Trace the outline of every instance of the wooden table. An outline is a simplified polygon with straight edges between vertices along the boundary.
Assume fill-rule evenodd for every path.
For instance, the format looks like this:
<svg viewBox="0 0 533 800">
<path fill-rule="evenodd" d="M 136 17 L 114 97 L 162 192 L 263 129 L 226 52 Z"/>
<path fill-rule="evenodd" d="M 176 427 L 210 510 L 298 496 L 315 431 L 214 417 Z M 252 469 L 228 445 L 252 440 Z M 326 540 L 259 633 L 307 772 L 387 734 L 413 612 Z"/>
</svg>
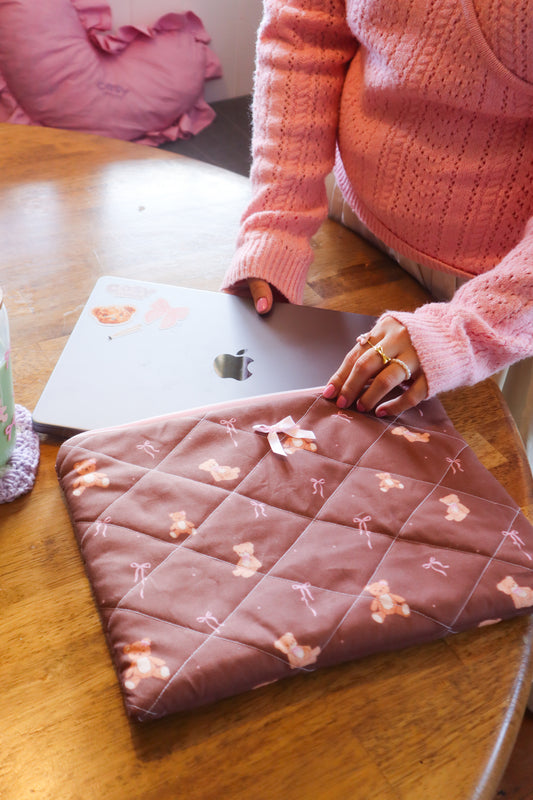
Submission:
<svg viewBox="0 0 533 800">
<path fill-rule="evenodd" d="M 43 440 L 39 473 L 32 493 L 0 508 L 0 626 L 3 656 L 1 660 L 0 797 L 4 800 L 156 800 L 237 798 L 300 800 L 460 800 L 493 797 L 518 730 L 532 676 L 533 623 L 527 617 L 407 650 L 301 676 L 192 712 L 141 725 L 127 720 L 97 614 L 54 471 L 57 443 Z M 239 217 L 248 196 L 248 181 L 236 175 L 165 152 L 116 141 L 47 129 L 0 125 L 0 277 L 10 315 L 16 401 L 32 409 L 98 275 L 111 274 L 216 290 L 232 253 Z M 427 296 L 406 274 L 346 229 L 328 221 L 315 238 L 316 258 L 306 291 L 306 303 L 375 314 L 390 306 L 412 309 Z M 494 384 L 488 381 L 476 387 L 451 393 L 443 398 L 450 417 L 484 462 L 533 520 L 531 478 L 518 437 Z"/>
</svg>

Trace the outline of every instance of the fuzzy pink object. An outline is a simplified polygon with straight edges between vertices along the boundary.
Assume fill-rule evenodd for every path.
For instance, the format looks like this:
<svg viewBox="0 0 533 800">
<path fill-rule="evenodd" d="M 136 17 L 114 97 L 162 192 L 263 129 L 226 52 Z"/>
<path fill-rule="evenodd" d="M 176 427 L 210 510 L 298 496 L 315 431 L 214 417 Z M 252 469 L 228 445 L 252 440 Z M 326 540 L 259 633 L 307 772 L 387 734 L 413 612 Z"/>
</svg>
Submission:
<svg viewBox="0 0 533 800">
<path fill-rule="evenodd" d="M 30 491 L 34 486 L 40 458 L 40 439 L 33 429 L 31 412 L 23 406 L 16 404 L 15 409 L 16 431 L 16 440 L 15 447 L 9 460 L 6 465 L 0 467 L 0 504 L 10 502 Z"/>
<path fill-rule="evenodd" d="M 431 303 L 413 313 L 393 313 L 408 329 L 428 381 L 430 394 L 475 382 L 533 353 L 533 179 L 533 51 L 529 46 L 533 32 L 533 1 L 529 0 L 519 7 L 511 0 L 412 0 L 408 3 L 385 0 L 267 0 L 259 37 L 254 106 L 254 162 L 252 173 L 253 198 L 243 220 L 235 257 L 222 286 L 228 289 L 252 276 L 266 279 L 292 302 L 301 302 L 307 270 L 313 256 L 310 239 L 328 213 L 324 179 L 332 168 L 345 198 L 364 224 L 388 246 L 424 266 L 471 278 L 450 303 Z"/>
<path fill-rule="evenodd" d="M 150 27 L 123 26 L 113 33 L 111 12 L 107 3 L 94 3 L 88 0 L 0 0 L 0 122 L 31 124 L 76 130 L 153 145 L 194 135 L 208 125 L 216 115 L 203 98 L 205 80 L 221 76 L 220 61 L 208 46 L 210 39 L 200 19 L 191 12 L 166 14 Z"/>
</svg>

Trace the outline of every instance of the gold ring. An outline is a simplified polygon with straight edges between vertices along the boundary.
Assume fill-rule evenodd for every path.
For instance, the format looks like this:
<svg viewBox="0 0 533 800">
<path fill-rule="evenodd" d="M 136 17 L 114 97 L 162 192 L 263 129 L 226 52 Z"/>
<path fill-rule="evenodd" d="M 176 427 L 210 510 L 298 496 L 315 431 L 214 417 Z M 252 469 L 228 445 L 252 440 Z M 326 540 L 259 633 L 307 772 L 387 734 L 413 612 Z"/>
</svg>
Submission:
<svg viewBox="0 0 533 800">
<path fill-rule="evenodd" d="M 389 358 L 384 352 L 382 348 L 379 344 L 371 344 L 371 347 L 379 354 L 382 359 L 384 365 L 386 365 L 390 363 L 393 359 Z"/>
<path fill-rule="evenodd" d="M 406 375 L 406 380 L 410 380 L 412 374 L 410 369 L 408 365 L 403 361 L 401 359 L 395 358 L 391 358 L 393 359 L 389 359 L 390 363 L 394 363 L 397 364 L 405 371 Z"/>
</svg>

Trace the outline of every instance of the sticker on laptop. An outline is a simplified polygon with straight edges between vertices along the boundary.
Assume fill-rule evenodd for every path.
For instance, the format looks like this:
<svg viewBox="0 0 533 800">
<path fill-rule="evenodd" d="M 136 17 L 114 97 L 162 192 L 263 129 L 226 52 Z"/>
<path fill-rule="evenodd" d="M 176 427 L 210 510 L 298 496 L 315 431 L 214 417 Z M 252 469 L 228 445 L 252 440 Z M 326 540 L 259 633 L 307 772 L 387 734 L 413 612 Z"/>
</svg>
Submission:
<svg viewBox="0 0 533 800">
<path fill-rule="evenodd" d="M 186 319 L 189 314 L 189 307 L 172 307 L 165 298 L 160 297 L 155 300 L 145 314 L 144 320 L 147 325 L 157 321 L 160 329 L 164 330 L 173 327 L 178 323 Z"/>
<path fill-rule="evenodd" d="M 116 297 L 125 298 L 132 300 L 142 300 L 152 295 L 156 291 L 155 287 L 133 284 L 127 284 L 115 283 L 113 284 L 109 284 L 106 288 L 108 293 Z"/>
<path fill-rule="evenodd" d="M 158 330 L 168 330 L 183 322 L 189 315 L 190 311 L 188 307 L 172 307 L 165 298 L 159 297 L 153 301 L 148 309 L 144 313 L 142 323 L 137 316 L 137 324 L 122 327 L 136 315 L 138 309 L 135 305 L 114 303 L 109 305 L 101 305 L 91 308 L 91 315 L 98 323 L 110 329 L 119 328 L 107 337 L 111 340 L 140 331 L 146 326 L 155 323 Z"/>
<path fill-rule="evenodd" d="M 103 325 L 119 325 L 129 321 L 136 312 L 137 310 L 135 306 L 129 305 L 111 305 L 107 306 L 96 306 L 91 309 L 91 313 L 98 322 Z"/>
</svg>

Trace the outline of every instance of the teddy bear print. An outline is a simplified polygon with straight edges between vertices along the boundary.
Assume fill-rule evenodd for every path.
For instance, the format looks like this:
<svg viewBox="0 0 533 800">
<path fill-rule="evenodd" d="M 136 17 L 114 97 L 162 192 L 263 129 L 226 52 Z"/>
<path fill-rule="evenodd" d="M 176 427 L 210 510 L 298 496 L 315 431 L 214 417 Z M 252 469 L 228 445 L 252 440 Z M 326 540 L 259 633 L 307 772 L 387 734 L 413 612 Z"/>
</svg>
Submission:
<svg viewBox="0 0 533 800">
<path fill-rule="evenodd" d="M 320 647 L 313 648 L 307 645 L 300 645 L 294 636 L 291 632 L 287 632 L 274 642 L 275 647 L 287 656 L 291 669 L 301 668 L 307 666 L 316 662 L 317 658 L 321 651 Z"/>
<path fill-rule="evenodd" d="M 519 586 L 515 579 L 510 576 L 507 576 L 497 584 L 497 589 L 508 595 L 512 598 L 515 608 L 523 608 L 533 606 L 533 589 L 527 586 Z"/>
<path fill-rule="evenodd" d="M 127 668 L 124 674 L 124 684 L 127 689 L 133 690 L 142 679 L 153 677 L 164 680 L 169 677 L 170 672 L 163 659 L 157 658 L 151 654 L 151 639 L 143 639 L 130 644 L 126 644 L 123 648 L 123 652 L 131 662 L 131 666 Z"/>
<path fill-rule="evenodd" d="M 296 438 L 288 435 L 283 442 L 283 449 L 288 454 L 292 454 L 298 451 L 306 451 L 315 452 L 317 451 L 317 447 L 316 443 L 309 439 L 301 438 Z"/>
<path fill-rule="evenodd" d="M 73 482 L 73 493 L 76 497 L 82 495 L 86 488 L 95 487 L 100 487 L 104 488 L 108 487 L 110 482 L 108 476 L 103 472 L 96 471 L 96 460 L 93 458 L 88 458 L 74 464 L 74 469 L 79 476 Z"/>
<path fill-rule="evenodd" d="M 244 577 L 252 577 L 263 564 L 254 555 L 254 545 L 250 542 L 246 542 L 232 546 L 239 557 L 240 558 L 236 567 L 233 571 L 233 575 Z"/>
<path fill-rule="evenodd" d="M 220 466 L 215 459 L 209 459 L 199 465 L 199 469 L 209 472 L 212 476 L 214 480 L 218 482 L 223 481 L 235 480 L 240 474 L 240 467 Z"/>
<path fill-rule="evenodd" d="M 398 436 L 403 436 L 407 441 L 412 442 L 428 442 L 430 439 L 430 435 L 428 432 L 420 433 L 410 430 L 404 426 L 397 426 L 391 429 L 391 433 Z"/>
<path fill-rule="evenodd" d="M 371 603 L 371 615 L 373 620 L 378 623 L 383 623 L 387 616 L 397 614 L 406 617 L 410 617 L 410 609 L 404 598 L 398 595 L 391 593 L 387 580 L 381 580 L 370 584 L 365 587 L 365 591 L 368 591 L 374 598 Z"/>
<path fill-rule="evenodd" d="M 377 473 L 376 476 L 380 481 L 379 488 L 381 492 L 387 492 L 391 489 L 395 488 L 400 489 L 404 489 L 404 486 L 399 480 L 392 478 L 391 474 L 386 472 L 381 473 Z"/>
<path fill-rule="evenodd" d="M 172 520 L 172 524 L 169 533 L 172 538 L 176 539 L 181 535 L 194 535 L 198 532 L 193 523 L 188 520 L 185 511 L 179 511 L 168 514 Z"/>
<path fill-rule="evenodd" d="M 445 519 L 451 521 L 462 521 L 470 513 L 470 509 L 463 504 L 459 502 L 459 498 L 455 494 L 451 494 L 439 499 L 439 501 L 443 503 L 447 506 L 447 511 Z"/>
</svg>

